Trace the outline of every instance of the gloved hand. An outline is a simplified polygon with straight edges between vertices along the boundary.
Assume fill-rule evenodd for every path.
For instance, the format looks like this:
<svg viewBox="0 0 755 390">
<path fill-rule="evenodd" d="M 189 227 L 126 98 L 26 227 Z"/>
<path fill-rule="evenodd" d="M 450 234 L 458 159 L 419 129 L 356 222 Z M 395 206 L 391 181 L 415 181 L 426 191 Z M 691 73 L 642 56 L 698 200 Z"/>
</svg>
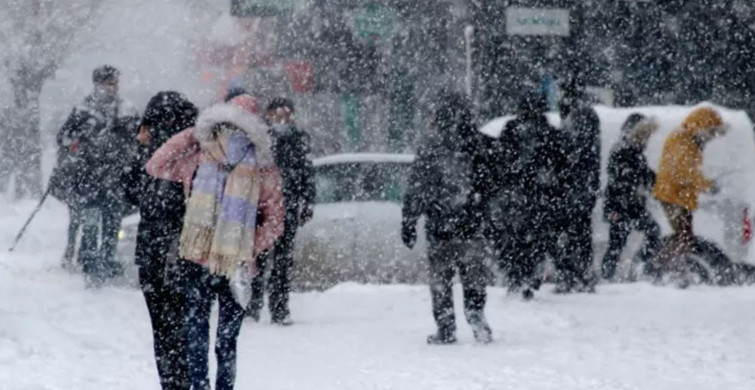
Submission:
<svg viewBox="0 0 755 390">
<path fill-rule="evenodd" d="M 712 181 L 711 184 L 709 191 L 710 194 L 712 195 L 716 195 L 721 192 L 721 188 L 717 181 Z"/>
<path fill-rule="evenodd" d="M 415 224 L 413 224 L 403 221 L 402 226 L 401 235 L 403 243 L 410 249 L 414 248 L 417 238 L 417 233 Z"/>
<path fill-rule="evenodd" d="M 314 210 L 311 206 L 307 206 L 302 209 L 300 216 L 300 221 L 299 225 L 302 226 L 312 220 L 314 214 Z"/>
</svg>

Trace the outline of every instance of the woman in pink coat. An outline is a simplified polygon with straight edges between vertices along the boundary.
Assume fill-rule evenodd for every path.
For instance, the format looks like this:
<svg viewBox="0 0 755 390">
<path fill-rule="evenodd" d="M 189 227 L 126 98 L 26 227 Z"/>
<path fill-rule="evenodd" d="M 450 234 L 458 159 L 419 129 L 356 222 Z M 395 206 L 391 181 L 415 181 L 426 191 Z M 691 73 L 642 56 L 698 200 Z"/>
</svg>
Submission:
<svg viewBox="0 0 755 390">
<path fill-rule="evenodd" d="M 283 232 L 284 214 L 281 177 L 273 161 L 267 127 L 262 120 L 251 112 L 253 97 L 242 95 L 231 100 L 229 104 L 218 104 L 201 112 L 195 127 L 178 133 L 156 151 L 146 166 L 147 172 L 155 177 L 183 183 L 188 199 L 179 252 L 186 278 L 186 322 L 188 359 L 193 389 L 210 389 L 208 356 L 210 310 L 216 297 L 220 303 L 215 351 L 217 360 L 216 390 L 230 390 L 234 386 L 236 367 L 236 343 L 245 311 L 234 294 L 230 282 L 241 263 L 256 273 L 256 256 L 268 249 Z"/>
</svg>

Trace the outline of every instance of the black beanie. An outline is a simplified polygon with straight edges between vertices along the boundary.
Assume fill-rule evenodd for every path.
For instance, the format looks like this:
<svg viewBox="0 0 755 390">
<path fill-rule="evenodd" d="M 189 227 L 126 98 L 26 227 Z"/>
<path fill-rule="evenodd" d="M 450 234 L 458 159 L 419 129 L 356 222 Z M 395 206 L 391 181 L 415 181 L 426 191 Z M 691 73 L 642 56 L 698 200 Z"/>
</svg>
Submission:
<svg viewBox="0 0 755 390">
<path fill-rule="evenodd" d="M 108 65 L 104 65 L 99 67 L 94 70 L 92 75 L 92 79 L 94 83 L 101 83 L 117 79 L 121 73 L 117 69 L 112 66 Z"/>
</svg>

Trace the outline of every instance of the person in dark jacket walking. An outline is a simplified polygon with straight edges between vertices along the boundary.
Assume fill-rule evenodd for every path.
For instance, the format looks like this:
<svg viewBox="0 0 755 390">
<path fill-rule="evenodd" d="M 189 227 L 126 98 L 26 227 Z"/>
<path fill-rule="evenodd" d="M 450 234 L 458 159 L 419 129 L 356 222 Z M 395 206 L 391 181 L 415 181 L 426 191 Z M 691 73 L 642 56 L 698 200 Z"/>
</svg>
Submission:
<svg viewBox="0 0 755 390">
<path fill-rule="evenodd" d="M 431 297 L 437 332 L 427 338 L 428 344 L 448 344 L 456 342 L 456 328 L 452 288 L 454 276 L 458 270 L 462 285 L 464 297 L 464 312 L 478 342 L 487 343 L 492 342 L 492 333 L 484 314 L 486 299 L 486 271 L 484 263 L 484 248 L 482 218 L 478 213 L 485 206 L 486 168 L 484 156 L 480 151 L 485 150 L 485 146 L 472 121 L 470 105 L 463 96 L 453 93 L 443 93 L 438 100 L 438 106 L 431 123 L 431 132 L 419 147 L 412 168 L 403 202 L 402 238 L 407 247 L 412 248 L 417 239 L 416 224 L 422 214 L 426 217 L 425 232 L 427 239 Z"/>
<path fill-rule="evenodd" d="M 155 151 L 174 135 L 182 130 L 193 126 L 198 113 L 197 108 L 180 93 L 172 91 L 158 93 L 149 100 L 137 136 L 140 147 L 125 178 L 127 201 L 139 207 L 140 219 L 136 242 L 136 261 L 140 283 L 152 324 L 154 352 L 161 385 L 164 390 L 191 389 L 184 334 L 184 308 L 185 294 L 181 286 L 181 271 L 176 260 L 177 244 L 183 224 L 185 195 L 181 184 L 153 177 L 147 174 L 145 166 Z"/>
<path fill-rule="evenodd" d="M 285 98 L 276 98 L 271 101 L 266 110 L 266 120 L 270 124 L 274 158 L 282 176 L 285 212 L 284 234 L 275 244 L 274 248 L 258 258 L 259 273 L 252 281 L 252 300 L 246 313 L 258 322 L 263 304 L 264 286 L 264 271 L 267 264 L 272 262 L 269 281 L 269 298 L 268 305 L 273 324 L 288 326 L 292 324 L 289 306 L 290 280 L 290 270 L 293 265 L 294 240 L 298 228 L 310 221 L 313 216 L 313 210 L 315 194 L 314 171 L 309 155 L 310 151 L 310 136 L 298 128 L 292 118 L 295 112 L 293 102 Z"/>
<path fill-rule="evenodd" d="M 622 138 L 611 150 L 608 165 L 608 182 L 605 195 L 604 214 L 610 224 L 609 235 L 609 247 L 603 259 L 602 268 L 603 279 L 610 281 L 614 280 L 617 263 L 631 230 L 635 229 L 645 233 L 645 241 L 640 253 L 647 272 L 661 245 L 659 225 L 646 209 L 646 199 L 652 190 L 655 180 L 655 173 L 649 168 L 644 152 L 650 137 L 658 128 L 654 120 L 636 113 L 630 115 L 622 127 Z"/>
<path fill-rule="evenodd" d="M 82 227 L 82 238 L 80 252 L 80 259 L 88 286 L 96 287 L 119 271 L 114 259 L 124 204 L 124 194 L 121 180 L 126 166 L 131 159 L 136 148 L 134 136 L 140 116 L 133 106 L 118 96 L 119 72 L 111 66 L 106 65 L 93 70 L 94 91 L 84 99 L 83 103 L 74 109 L 60 130 L 57 141 L 66 155 L 59 163 L 69 165 L 69 169 L 62 169 L 72 175 L 65 179 L 67 191 L 71 195 L 66 201 L 72 209 L 66 258 L 72 257 L 77 221 Z"/>
<path fill-rule="evenodd" d="M 594 291 L 595 278 L 592 271 L 593 258 L 592 237 L 592 215 L 600 188 L 600 120 L 587 100 L 584 84 L 580 77 L 575 77 L 564 84 L 559 108 L 563 122 L 562 129 L 566 140 L 567 164 L 565 174 L 563 226 L 565 233 L 564 246 L 567 252 L 557 260 L 558 278 L 557 292 L 564 293 L 575 291 Z"/>
<path fill-rule="evenodd" d="M 546 253 L 550 253 L 554 258 L 561 255 L 557 245 L 559 222 L 562 171 L 565 166 L 564 141 L 560 131 L 550 125 L 544 113 L 547 108 L 545 98 L 541 93 L 532 91 L 524 94 L 520 101 L 517 117 L 507 123 L 500 136 L 495 168 L 497 189 L 495 200 L 491 202 L 490 220 L 497 239 L 495 244 L 502 268 L 509 275 L 509 291 L 521 291 L 526 300 L 532 299 L 541 282 L 541 276 L 537 272 L 538 267 L 544 262 Z"/>
</svg>

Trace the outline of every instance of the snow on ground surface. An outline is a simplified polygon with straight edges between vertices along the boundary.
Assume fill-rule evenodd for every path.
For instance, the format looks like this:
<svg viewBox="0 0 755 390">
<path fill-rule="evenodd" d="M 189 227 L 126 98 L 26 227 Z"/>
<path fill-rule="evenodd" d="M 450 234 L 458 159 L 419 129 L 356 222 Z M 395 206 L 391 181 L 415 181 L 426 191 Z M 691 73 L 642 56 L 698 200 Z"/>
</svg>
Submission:
<svg viewBox="0 0 755 390">
<path fill-rule="evenodd" d="M 556 296 L 545 290 L 535 302 L 525 303 L 491 287 L 487 312 L 497 340 L 490 346 L 475 345 L 468 327 L 460 323 L 460 345 L 445 347 L 425 346 L 423 338 L 433 330 L 428 289 L 424 286 L 377 286 L 346 284 L 321 293 L 293 294 L 291 305 L 297 325 L 289 328 L 275 327 L 267 323 L 245 323 L 239 343 L 238 389 L 465 389 L 554 389 L 724 390 L 755 389 L 755 287 L 731 288 L 695 287 L 687 291 L 641 284 L 600 286 L 597 295 Z M 5 251 L 16 232 L 34 206 L 33 202 L 0 203 L 0 390 L 159 389 L 153 361 L 147 312 L 140 291 L 130 287 L 107 287 L 97 291 L 85 290 L 80 275 L 67 273 L 58 267 L 64 244 L 66 213 L 61 205 L 52 201 L 46 204 L 15 253 Z M 460 316 L 460 293 L 456 290 L 457 312 Z"/>
</svg>

